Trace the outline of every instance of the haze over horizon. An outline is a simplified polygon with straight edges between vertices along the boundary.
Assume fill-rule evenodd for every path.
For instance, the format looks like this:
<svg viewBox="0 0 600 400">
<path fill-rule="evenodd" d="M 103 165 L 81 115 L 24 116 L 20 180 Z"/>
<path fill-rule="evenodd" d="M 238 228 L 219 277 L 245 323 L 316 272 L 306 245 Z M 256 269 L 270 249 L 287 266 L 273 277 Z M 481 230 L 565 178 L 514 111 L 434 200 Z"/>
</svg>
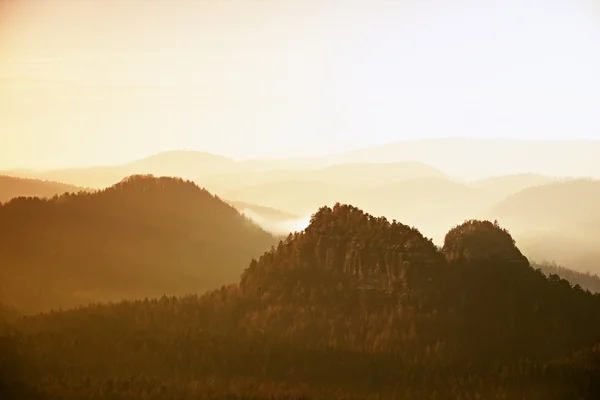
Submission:
<svg viewBox="0 0 600 400">
<path fill-rule="evenodd" d="M 600 79 L 600 39 L 599 8 L 591 1 L 503 1 L 502 6 L 468 0 L 456 2 L 381 1 L 323 2 L 281 1 L 99 1 L 40 0 L 27 2 L 6 0 L 0 3 L 0 168 L 51 168 L 121 164 L 167 150 L 197 150 L 239 159 L 314 156 L 404 140 L 443 137 L 600 140 Z"/>
<path fill-rule="evenodd" d="M 179 400 L 361 400 L 442 399 L 531 400 L 600 400 L 600 62 L 600 0 L 0 0 L 0 399 Z"/>
</svg>

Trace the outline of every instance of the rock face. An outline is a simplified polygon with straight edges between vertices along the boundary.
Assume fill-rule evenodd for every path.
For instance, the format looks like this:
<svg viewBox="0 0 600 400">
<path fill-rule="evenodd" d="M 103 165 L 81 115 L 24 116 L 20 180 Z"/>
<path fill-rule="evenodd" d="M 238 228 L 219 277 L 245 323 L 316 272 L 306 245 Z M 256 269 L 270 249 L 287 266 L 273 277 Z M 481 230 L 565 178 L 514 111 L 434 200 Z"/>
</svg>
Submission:
<svg viewBox="0 0 600 400">
<path fill-rule="evenodd" d="M 299 280 L 308 284 L 315 275 L 329 275 L 333 280 L 352 282 L 358 289 L 371 289 L 394 290 L 419 285 L 426 273 L 428 267 L 445 261 L 431 240 L 424 237 L 418 230 L 394 221 L 390 222 L 384 218 L 376 218 L 355 207 L 338 203 L 333 208 L 323 207 L 312 216 L 310 224 L 303 232 L 291 235 L 258 260 L 254 260 L 242 278 L 242 286 L 247 288 L 260 282 L 267 285 L 271 277 L 279 276 L 278 269 L 293 270 L 307 272 L 299 275 Z"/>
<path fill-rule="evenodd" d="M 512 262 L 528 264 L 528 260 L 517 247 L 514 240 L 508 231 L 502 228 L 495 222 L 476 220 L 469 220 L 460 225 L 453 228 L 446 234 L 442 250 L 447 261 L 451 263 L 464 261 L 477 263 L 484 262 Z"/>
<path fill-rule="evenodd" d="M 413 228 L 369 215 L 353 207 L 339 204 L 319 209 L 306 231 L 290 235 L 257 260 L 243 273 L 241 284 L 223 287 L 200 296 L 169 297 L 86 307 L 71 311 L 49 313 L 19 320 L 4 337 L 0 319 L 0 345 L 9 351 L 1 360 L 18 360 L 17 366 L 0 361 L 0 384 L 10 398 L 160 399 L 167 397 L 182 399 L 393 399 L 530 399 L 535 400 L 598 399 L 598 388 L 590 384 L 599 380 L 600 297 L 518 262 L 523 260 L 510 235 L 493 223 L 471 220 L 449 232 L 444 253 Z M 158 182 L 142 180 L 126 190 L 126 200 L 138 193 L 155 192 Z M 230 214 L 232 227 L 241 216 L 221 205 L 222 215 Z M 149 207 L 161 209 L 161 189 Z M 202 205 L 214 203 L 190 184 L 188 190 L 206 198 Z M 166 227 L 182 228 L 186 219 L 178 219 Z M 185 211 L 186 197 L 182 194 L 177 210 Z M 222 248 L 222 253 L 240 253 L 231 245 Z M 171 188 L 164 196 L 179 193 Z"/>
</svg>

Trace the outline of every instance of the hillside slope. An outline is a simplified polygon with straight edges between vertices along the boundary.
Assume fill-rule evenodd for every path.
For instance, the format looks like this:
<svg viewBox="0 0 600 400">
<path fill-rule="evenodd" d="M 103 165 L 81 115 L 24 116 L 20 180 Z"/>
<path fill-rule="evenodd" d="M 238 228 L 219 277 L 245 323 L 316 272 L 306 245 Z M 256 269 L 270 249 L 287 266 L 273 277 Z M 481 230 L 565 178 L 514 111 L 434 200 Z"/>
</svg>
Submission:
<svg viewBox="0 0 600 400">
<path fill-rule="evenodd" d="M 83 188 L 72 185 L 51 181 L 45 181 L 37 179 L 31 179 L 0 175 L 0 203 L 6 202 L 15 197 L 51 197 L 55 195 L 60 195 L 67 192 L 78 192 L 84 189 Z"/>
<path fill-rule="evenodd" d="M 529 173 L 520 173 L 518 174 L 514 174 L 495 176 L 474 181 L 470 184 L 474 187 L 487 190 L 498 196 L 505 197 L 512 195 L 522 190 L 529 188 L 553 183 L 559 181 L 559 179 L 539 174 Z"/>
<path fill-rule="evenodd" d="M 338 202 L 350 203 L 386 217 L 403 221 L 407 225 L 418 226 L 429 235 L 441 240 L 445 232 L 452 226 L 468 218 L 472 218 L 492 205 L 498 198 L 484 190 L 443 177 L 424 177 L 413 179 L 400 179 L 382 183 L 375 180 L 365 186 L 321 181 L 320 175 L 316 174 L 312 180 L 302 181 L 284 181 L 246 187 L 226 192 L 226 197 L 237 201 L 248 202 L 286 210 L 299 215 L 307 215 L 322 204 L 332 205 Z"/>
<path fill-rule="evenodd" d="M 536 261 L 549 261 L 568 266 L 582 272 L 590 271 L 600 274 L 600 250 L 597 245 L 600 241 L 600 202 L 596 199 L 600 198 L 600 181 L 595 180 L 579 179 L 552 183 L 525 189 L 508 197 L 480 215 L 482 218 L 495 219 L 511 230 L 525 252 Z"/>
<path fill-rule="evenodd" d="M 600 293 L 600 278 L 597 274 L 579 272 L 575 270 L 553 263 L 532 263 L 532 267 L 539 268 L 546 276 L 555 275 L 568 281 L 574 286 L 578 286 L 585 290 L 588 290 L 593 293 Z"/>
<path fill-rule="evenodd" d="M 65 182 L 71 184 L 96 188 L 103 188 L 127 176 L 138 174 L 149 174 L 180 177 L 191 180 L 212 191 L 220 193 L 249 186 L 256 186 L 295 181 L 315 181 L 355 188 L 403 180 L 432 177 L 442 178 L 446 175 L 439 170 L 428 165 L 416 162 L 373 163 L 350 163 L 324 166 L 296 163 L 292 160 L 266 160 L 238 161 L 218 155 L 197 151 L 183 151 L 179 150 L 159 153 L 121 165 L 73 168 L 44 171 L 6 171 L 5 175 L 27 178 L 33 178 Z"/>
<path fill-rule="evenodd" d="M 565 226 L 554 230 L 541 232 L 537 231 L 528 232 L 516 235 L 522 248 L 533 260 L 551 262 L 566 265 L 580 272 L 588 272 L 600 274 L 600 249 L 598 245 L 600 241 L 600 219 L 587 224 L 577 224 Z"/>
<path fill-rule="evenodd" d="M 231 159 L 221 156 L 199 151 L 167 151 L 136 160 L 125 164 L 89 167 L 80 167 L 43 171 L 7 171 L 7 174 L 28 178 L 33 178 L 64 182 L 70 184 L 95 188 L 104 188 L 128 176 L 139 174 L 152 174 L 162 176 L 176 176 L 188 179 L 200 177 L 205 174 L 226 173 L 245 170 L 242 165 Z"/>
<path fill-rule="evenodd" d="M 4 340 L 8 356 L 6 387 L 14 396 L 107 399 L 296 399 L 524 399 L 532 400 L 597 399 L 600 392 L 600 321 L 600 298 L 554 276 L 548 277 L 531 267 L 508 232 L 488 221 L 468 221 L 448 231 L 443 248 L 437 248 L 416 229 L 365 213 L 353 206 L 337 204 L 332 208 L 324 207 L 314 214 L 305 232 L 291 234 L 276 247 L 251 262 L 238 285 L 228 286 L 200 297 L 168 298 L 122 303 L 27 318 L 10 327 L 12 333 Z"/>
<path fill-rule="evenodd" d="M 155 178 L 151 176 L 132 176 L 104 190 L 91 193 L 67 194 L 50 199 L 16 198 L 0 207 L 0 252 L 3 256 L 0 272 L 0 301 L 23 311 L 47 310 L 51 307 L 69 307 L 95 301 L 119 300 L 125 298 L 193 293 L 236 281 L 250 258 L 268 249 L 276 240 L 221 200 L 190 182 L 172 178 Z"/>
<path fill-rule="evenodd" d="M 539 231 L 558 228 L 567 225 L 582 223 L 600 219 L 600 204 L 597 200 L 600 196 L 600 180 L 584 179 L 575 179 L 527 188 L 504 199 L 481 216 L 487 218 L 496 219 L 512 230 L 519 232 L 527 231 L 534 227 Z"/>
<path fill-rule="evenodd" d="M 314 164 L 326 165 L 356 162 L 382 162 L 415 161 L 425 163 L 454 176 L 469 179 L 480 179 L 491 176 L 528 173 L 539 174 L 550 176 L 575 176 L 600 178 L 600 162 L 596 154 L 600 154 L 600 140 L 528 140 L 493 138 L 476 138 L 454 137 L 452 138 L 436 138 L 416 140 L 407 140 L 354 150 L 321 157 L 311 160 Z M 511 161 L 507 162 L 508 153 Z"/>
</svg>

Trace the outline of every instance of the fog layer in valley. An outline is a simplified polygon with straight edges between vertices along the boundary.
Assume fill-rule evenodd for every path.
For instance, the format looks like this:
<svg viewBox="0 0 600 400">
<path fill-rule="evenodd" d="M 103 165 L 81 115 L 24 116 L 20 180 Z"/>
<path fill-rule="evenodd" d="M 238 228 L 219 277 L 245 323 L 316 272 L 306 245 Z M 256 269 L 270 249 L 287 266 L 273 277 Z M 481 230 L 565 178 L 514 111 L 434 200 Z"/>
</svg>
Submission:
<svg viewBox="0 0 600 400">
<path fill-rule="evenodd" d="M 301 231 L 308 226 L 311 217 L 309 216 L 303 218 L 278 220 L 267 217 L 248 209 L 242 209 L 239 211 L 264 229 L 269 232 L 276 235 L 286 235 L 292 232 Z"/>
</svg>

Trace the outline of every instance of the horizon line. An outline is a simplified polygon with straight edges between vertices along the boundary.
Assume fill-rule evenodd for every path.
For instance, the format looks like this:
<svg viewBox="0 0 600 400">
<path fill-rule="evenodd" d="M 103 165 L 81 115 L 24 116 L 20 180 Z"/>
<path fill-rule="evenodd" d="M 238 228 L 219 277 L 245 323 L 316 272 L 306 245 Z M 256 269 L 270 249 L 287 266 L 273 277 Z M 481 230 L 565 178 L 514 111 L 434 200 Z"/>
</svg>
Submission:
<svg viewBox="0 0 600 400">
<path fill-rule="evenodd" d="M 189 149 L 184 147 L 177 149 L 167 149 L 119 163 L 95 164 L 73 164 L 68 166 L 46 167 L 14 167 L 4 168 L 0 170 L 2 172 L 45 172 L 72 169 L 104 168 L 121 167 L 143 160 L 157 156 L 170 153 L 200 153 L 221 158 L 237 163 L 269 161 L 306 161 L 341 155 L 358 151 L 381 148 L 387 146 L 405 142 L 450 141 L 454 140 L 483 141 L 492 142 L 490 141 L 545 142 L 600 142 L 600 138 L 531 138 L 509 137 L 480 137 L 458 136 L 440 136 L 438 137 L 416 138 L 396 140 L 380 144 L 376 144 L 356 147 L 355 148 L 319 154 L 304 156 L 299 156 L 281 157 L 273 156 L 251 157 L 246 158 L 234 157 L 219 153 L 197 149 Z"/>
</svg>

